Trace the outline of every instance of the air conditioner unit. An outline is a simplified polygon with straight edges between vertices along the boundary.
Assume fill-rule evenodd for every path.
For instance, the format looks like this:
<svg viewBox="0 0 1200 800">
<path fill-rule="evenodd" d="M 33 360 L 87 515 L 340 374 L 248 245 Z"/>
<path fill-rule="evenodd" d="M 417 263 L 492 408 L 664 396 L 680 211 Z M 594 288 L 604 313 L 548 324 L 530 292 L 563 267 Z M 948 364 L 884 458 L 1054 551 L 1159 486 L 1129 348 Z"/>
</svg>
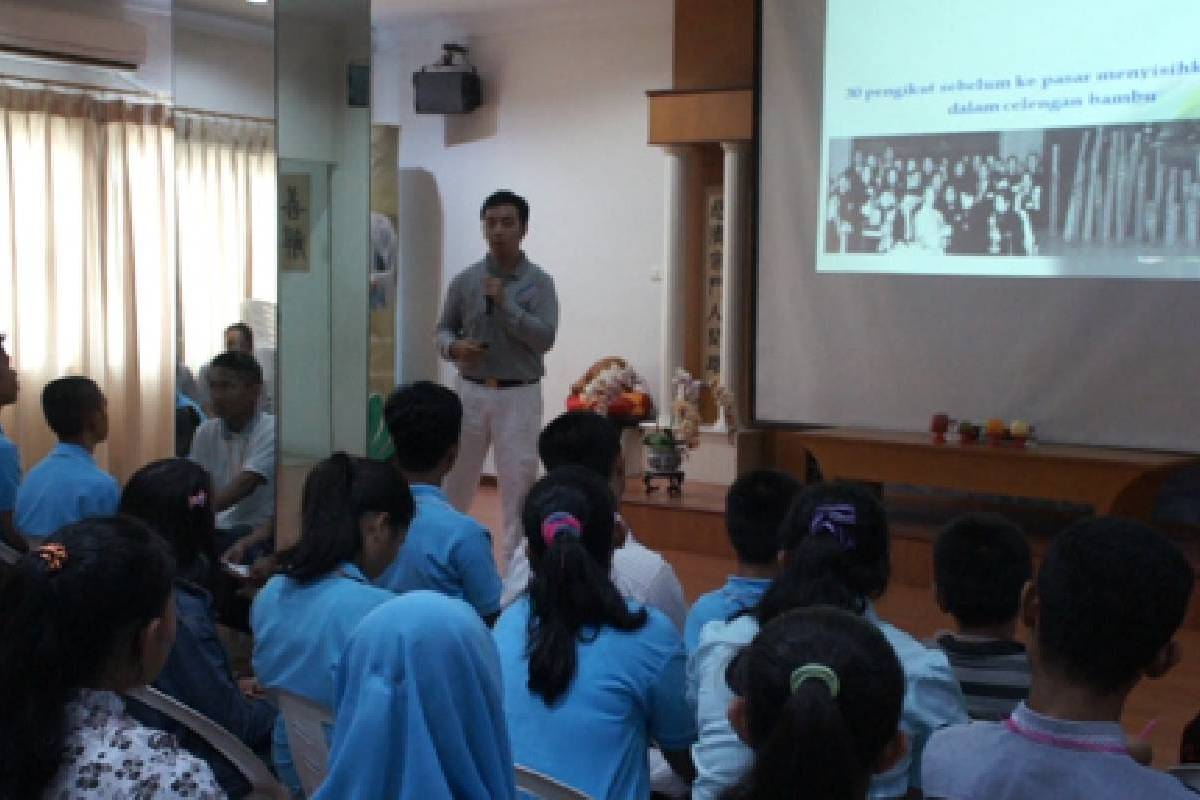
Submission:
<svg viewBox="0 0 1200 800">
<path fill-rule="evenodd" d="M 38 9 L 35 5 L 0 2 L 0 51 L 38 58 L 133 71 L 145 63 L 147 47 L 146 33 L 143 27 L 135 23 L 67 12 Z"/>
</svg>

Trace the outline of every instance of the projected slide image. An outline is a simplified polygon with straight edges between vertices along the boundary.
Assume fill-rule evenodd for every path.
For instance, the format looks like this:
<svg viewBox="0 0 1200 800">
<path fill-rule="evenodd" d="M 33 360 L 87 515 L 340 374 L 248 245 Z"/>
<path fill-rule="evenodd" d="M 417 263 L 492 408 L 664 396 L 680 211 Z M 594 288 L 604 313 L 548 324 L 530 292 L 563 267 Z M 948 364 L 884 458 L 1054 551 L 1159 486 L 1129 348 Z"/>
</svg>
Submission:
<svg viewBox="0 0 1200 800">
<path fill-rule="evenodd" d="M 1097 269 L 1096 259 L 1127 263 L 1176 256 L 1200 256 L 1200 121 L 1188 120 L 1141 125 L 832 139 L 828 146 L 830 184 L 825 194 L 823 248 L 825 254 L 862 254 L 905 261 L 912 255 L 1040 257 L 1087 261 L 1078 271 Z M 1067 262 L 1059 272 L 1077 272 Z"/>
</svg>

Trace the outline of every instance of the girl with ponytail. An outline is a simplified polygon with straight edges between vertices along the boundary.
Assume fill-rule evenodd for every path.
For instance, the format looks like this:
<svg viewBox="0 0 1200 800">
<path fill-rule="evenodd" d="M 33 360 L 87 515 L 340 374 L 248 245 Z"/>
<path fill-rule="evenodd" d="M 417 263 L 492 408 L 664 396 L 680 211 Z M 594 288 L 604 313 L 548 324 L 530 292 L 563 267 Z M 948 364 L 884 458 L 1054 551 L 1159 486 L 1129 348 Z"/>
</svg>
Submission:
<svg viewBox="0 0 1200 800">
<path fill-rule="evenodd" d="M 145 525 L 131 518 L 91 518 L 65 527 L 11 565 L 0 566 L 0 748 L 0 798 L 7 800 L 68 797 L 107 798 L 224 798 L 208 765 L 182 750 L 171 735 L 144 727 L 128 716 L 120 692 L 152 682 L 166 660 L 176 633 L 172 593 L 173 561 L 163 541 Z"/>
<path fill-rule="evenodd" d="M 904 752 L 904 736 L 898 729 L 905 679 L 894 651 L 877 628 L 853 613 L 823 605 L 786 612 L 769 623 L 727 668 L 726 679 L 735 696 L 727 712 L 740 738 L 755 752 L 753 765 L 742 780 L 723 795 L 724 800 L 793 800 L 812 797 L 821 800 L 865 800 L 871 775 L 889 769 Z"/>
<path fill-rule="evenodd" d="M 671 622 L 658 610 L 639 607 L 624 600 L 609 578 L 615 535 L 613 495 L 605 481 L 583 467 L 560 467 L 532 486 L 523 505 L 522 522 L 533 571 L 527 592 L 502 614 L 493 631 L 500 654 L 508 726 L 515 762 L 549 775 L 595 798 L 648 798 L 650 793 L 647 747 L 656 742 L 675 771 L 686 776 L 692 773 L 688 748 L 695 738 L 695 722 L 683 694 L 685 659 L 681 637 Z"/>
<path fill-rule="evenodd" d="M 939 728 L 968 721 L 961 691 L 943 652 L 927 648 L 907 633 L 881 620 L 871 604 L 886 591 L 890 569 L 890 540 L 886 512 L 876 496 L 863 486 L 847 483 L 823 483 L 809 486 L 798 495 L 780 527 L 779 536 L 783 554 L 783 572 L 753 610 L 726 623 L 710 623 L 704 630 L 691 666 L 690 691 L 695 694 L 700 735 L 693 752 L 698 772 L 692 800 L 714 800 L 743 776 L 753 758 L 732 729 L 726 714 L 731 696 L 724 674 L 730 661 L 766 624 L 794 609 L 819 605 L 837 607 L 859 616 L 879 630 L 899 659 L 906 677 L 902 724 L 911 747 L 889 770 L 872 778 L 870 797 L 899 798 L 920 787 L 920 755 L 930 735 Z"/>
<path fill-rule="evenodd" d="M 330 708 L 333 703 L 333 669 L 354 626 L 372 609 L 396 595 L 371 583 L 394 561 L 414 512 L 414 502 L 406 482 L 391 465 L 338 452 L 314 466 L 306 479 L 302 496 L 300 540 L 277 557 L 279 574 L 272 577 L 258 594 L 251 609 L 251 625 L 254 635 L 253 668 L 263 687 L 283 689 Z M 300 791 L 281 717 L 275 722 L 272 756 L 279 777 L 296 792 Z"/>
</svg>

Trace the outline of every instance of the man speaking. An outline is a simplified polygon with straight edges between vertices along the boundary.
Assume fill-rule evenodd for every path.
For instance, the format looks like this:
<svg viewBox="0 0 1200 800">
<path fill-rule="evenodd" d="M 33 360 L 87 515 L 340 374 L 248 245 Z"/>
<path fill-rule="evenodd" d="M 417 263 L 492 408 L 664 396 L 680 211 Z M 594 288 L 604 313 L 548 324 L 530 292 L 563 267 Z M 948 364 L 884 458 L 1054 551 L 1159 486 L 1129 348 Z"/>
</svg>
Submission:
<svg viewBox="0 0 1200 800">
<path fill-rule="evenodd" d="M 498 191 L 487 197 L 481 209 L 482 232 L 489 248 L 486 257 L 458 274 L 449 286 L 437 327 L 438 345 L 442 357 L 456 363 L 459 373 L 455 386 L 463 404 L 463 423 L 456 462 L 442 485 L 449 500 L 458 510 L 467 511 L 477 488 L 484 458 L 492 445 L 502 504 L 504 522 L 501 571 L 505 571 L 521 538 L 520 505 L 538 470 L 536 443 L 543 417 L 540 381 L 544 373 L 543 356 L 554 344 L 558 319 L 558 304 L 552 277 L 527 259 L 520 246 L 528 228 L 529 206 L 525 199 L 509 191 Z"/>
</svg>

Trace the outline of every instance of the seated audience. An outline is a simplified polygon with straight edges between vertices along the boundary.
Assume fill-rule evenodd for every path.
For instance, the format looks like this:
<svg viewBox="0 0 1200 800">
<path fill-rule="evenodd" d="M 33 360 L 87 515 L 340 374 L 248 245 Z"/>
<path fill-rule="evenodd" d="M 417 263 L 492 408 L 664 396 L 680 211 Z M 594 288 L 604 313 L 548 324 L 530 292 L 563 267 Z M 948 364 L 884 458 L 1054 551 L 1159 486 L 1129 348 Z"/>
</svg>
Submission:
<svg viewBox="0 0 1200 800">
<path fill-rule="evenodd" d="M 1032 576 L 1032 553 L 1022 530 L 1004 517 L 993 514 L 966 514 L 951 522 L 939 535 L 934 548 L 935 593 L 938 606 L 955 619 L 956 632 L 940 631 L 931 643 L 945 651 L 963 693 L 971 719 L 998 720 L 1006 718 L 1029 691 L 1030 667 L 1025 646 L 1017 640 L 1016 631 L 1021 591 Z"/>
<path fill-rule="evenodd" d="M 725 677 L 735 696 L 728 713 L 737 734 L 754 752 L 753 764 L 740 782 L 723 796 L 729 800 L 763 800 L 801 797 L 866 799 L 871 776 L 889 769 L 904 752 L 905 738 L 898 728 L 905 686 L 903 672 L 890 645 L 878 629 L 855 614 L 835 608 L 819 607 L 787 612 L 767 625 L 730 665 Z"/>
<path fill-rule="evenodd" d="M 263 382 L 261 368 L 252 356 L 237 351 L 219 354 L 210 365 L 208 380 L 215 417 L 203 422 L 195 432 L 189 457 L 207 470 L 212 477 L 215 491 L 214 503 L 225 559 L 234 563 L 243 563 L 259 550 L 269 550 L 273 532 L 276 431 L 274 416 L 256 410 Z"/>
<path fill-rule="evenodd" d="M 693 800 L 716 798 L 742 778 L 752 760 L 750 751 L 736 738 L 725 712 L 732 697 L 723 676 L 730 661 L 765 625 L 784 612 L 813 605 L 830 605 L 854 611 L 878 628 L 891 645 L 905 672 L 906 684 L 901 723 L 910 747 L 893 767 L 871 779 L 870 798 L 897 798 L 920 788 L 920 765 L 923 747 L 934 730 L 967 720 L 963 698 L 944 653 L 926 647 L 908 634 L 881 620 L 871 604 L 886 590 L 890 568 L 890 541 L 885 510 L 873 494 L 864 487 L 846 483 L 825 483 L 807 487 L 797 497 L 780 528 L 780 539 L 784 552 L 784 570 L 753 611 L 728 623 L 712 622 L 702 629 L 699 647 L 689 663 L 689 698 L 695 700 L 700 736 L 692 751 L 698 776 L 693 788 Z"/>
<path fill-rule="evenodd" d="M 505 721 L 498 654 L 488 630 L 470 605 L 437 592 L 417 590 L 392 599 L 371 611 L 353 630 L 334 676 L 334 724 L 328 774 L 316 798 L 377 798 L 391 800 L 514 800 L 514 768 Z"/>
<path fill-rule="evenodd" d="M 203 468 L 187 460 L 178 458 L 156 461 L 135 472 L 122 492 L 120 512 L 149 524 L 169 545 L 175 561 L 174 599 L 178 627 L 174 647 L 153 686 L 213 720 L 265 759 L 269 759 L 276 710 L 264 699 L 247 697 L 253 686 L 235 681 L 227 653 L 219 638 L 212 594 L 221 578 L 218 567 L 211 480 Z M 231 796 L 244 796 L 251 788 L 239 772 L 199 736 L 156 711 L 135 703 L 130 705 L 130 713 L 145 724 L 173 733 L 185 747 L 208 762 L 222 787 Z"/>
<path fill-rule="evenodd" d="M 42 393 L 42 408 L 48 424 L 60 442 L 44 459 L 31 469 L 18 490 L 15 507 L 15 523 L 18 532 L 32 539 L 42 540 L 63 526 L 86 518 L 111 515 L 117 510 L 119 489 L 117 481 L 98 467 L 93 457 L 94 449 L 107 438 L 109 428 L 106 399 L 94 381 L 84 377 L 68 377 L 50 381 Z"/>
<path fill-rule="evenodd" d="M 589 469 L 609 483 L 617 507 L 624 492 L 625 484 L 624 462 L 621 451 L 619 430 L 609 419 L 590 411 L 569 411 L 558 416 L 545 427 L 539 437 L 538 451 L 545 470 L 550 471 L 562 466 L 581 466 Z M 621 535 L 613 555 L 610 579 L 626 599 L 660 610 L 682 632 L 688 608 L 682 588 L 673 568 L 663 557 L 638 541 L 618 513 L 615 518 Z M 506 608 L 526 589 L 530 575 L 527 548 L 523 545 L 516 550 L 505 581 L 501 607 Z"/>
<path fill-rule="evenodd" d="M 1179 760 L 1181 764 L 1195 764 L 1200 763 L 1200 715 L 1197 715 L 1185 728 L 1180 740 L 1180 753 Z"/>
<path fill-rule="evenodd" d="M 394 559 L 414 513 L 412 497 L 403 479 L 391 465 L 337 453 L 312 468 L 303 488 L 300 541 L 277 556 L 278 572 L 257 595 L 251 609 L 251 625 L 254 637 L 253 667 L 261 686 L 286 690 L 329 708 L 333 703 L 333 669 L 353 628 L 370 610 L 396 595 L 371 583 Z M 278 718 L 273 735 L 272 759 L 281 779 L 297 793 L 301 789 L 293 767 L 282 718 Z"/>
<path fill-rule="evenodd" d="M 1021 619 L 1031 630 L 1029 650 L 1034 672 L 1029 697 L 1004 722 L 978 722 L 941 731 L 933 736 L 925 751 L 923 773 L 926 796 L 951 800 L 1050 800 L 1102 800 L 1122 798 L 1195 799 L 1195 795 L 1175 778 L 1142 766 L 1133 759 L 1120 721 L 1128 695 L 1142 678 L 1164 676 L 1180 659 L 1180 647 L 1174 636 L 1186 613 L 1195 578 L 1188 561 L 1176 546 L 1143 524 L 1119 518 L 1103 517 L 1084 520 L 1069 527 L 1052 541 L 1035 582 L 1023 591 Z"/>
<path fill-rule="evenodd" d="M 417 589 L 430 589 L 467 601 L 490 624 L 500 612 L 501 582 L 494 559 L 491 534 L 473 518 L 453 507 L 440 487 L 456 458 L 463 411 L 461 401 L 452 390 L 426 380 L 396 389 L 385 404 L 384 417 L 395 448 L 395 463 L 410 487 L 417 510 L 396 561 L 392 563 L 376 583 L 397 593 Z"/>
<path fill-rule="evenodd" d="M 695 737 L 695 721 L 683 696 L 684 653 L 680 634 L 661 612 L 626 601 L 608 578 L 614 543 L 613 497 L 609 486 L 587 468 L 567 466 L 556 469 L 532 486 L 524 503 L 522 518 L 532 570 L 528 591 L 503 612 L 493 631 L 500 653 L 508 729 L 516 763 L 547 774 L 599 800 L 649 798 L 648 746 L 656 742 L 674 771 L 686 778 L 693 774 L 686 750 Z"/>
<path fill-rule="evenodd" d="M 725 507 L 725 526 L 736 557 L 735 574 L 728 577 L 723 586 L 698 598 L 688 614 L 685 627 L 684 640 L 689 656 L 695 652 L 702 627 L 710 621 L 726 621 L 757 605 L 779 571 L 779 526 L 801 486 L 797 480 L 785 473 L 772 470 L 758 470 L 745 473 L 737 478 L 727 492 Z"/>
<path fill-rule="evenodd" d="M 20 552 L 28 549 L 25 540 L 17 534 L 14 522 L 14 512 L 17 493 L 22 473 L 19 449 L 5 434 L 0 427 L 0 542 Z M 0 334 L 0 408 L 16 403 L 19 392 L 19 383 L 16 371 L 12 368 L 11 359 L 4 346 L 5 335 Z"/>
<path fill-rule="evenodd" d="M 207 764 L 183 750 L 171 735 L 142 726 L 127 714 L 121 692 L 153 681 L 169 655 L 176 630 L 172 596 L 173 565 L 165 543 L 144 524 L 127 518 L 97 518 L 67 526 L 13 564 L 0 566 L 0 715 L 0 798 L 186 798 L 206 800 L 225 797 Z"/>
</svg>

